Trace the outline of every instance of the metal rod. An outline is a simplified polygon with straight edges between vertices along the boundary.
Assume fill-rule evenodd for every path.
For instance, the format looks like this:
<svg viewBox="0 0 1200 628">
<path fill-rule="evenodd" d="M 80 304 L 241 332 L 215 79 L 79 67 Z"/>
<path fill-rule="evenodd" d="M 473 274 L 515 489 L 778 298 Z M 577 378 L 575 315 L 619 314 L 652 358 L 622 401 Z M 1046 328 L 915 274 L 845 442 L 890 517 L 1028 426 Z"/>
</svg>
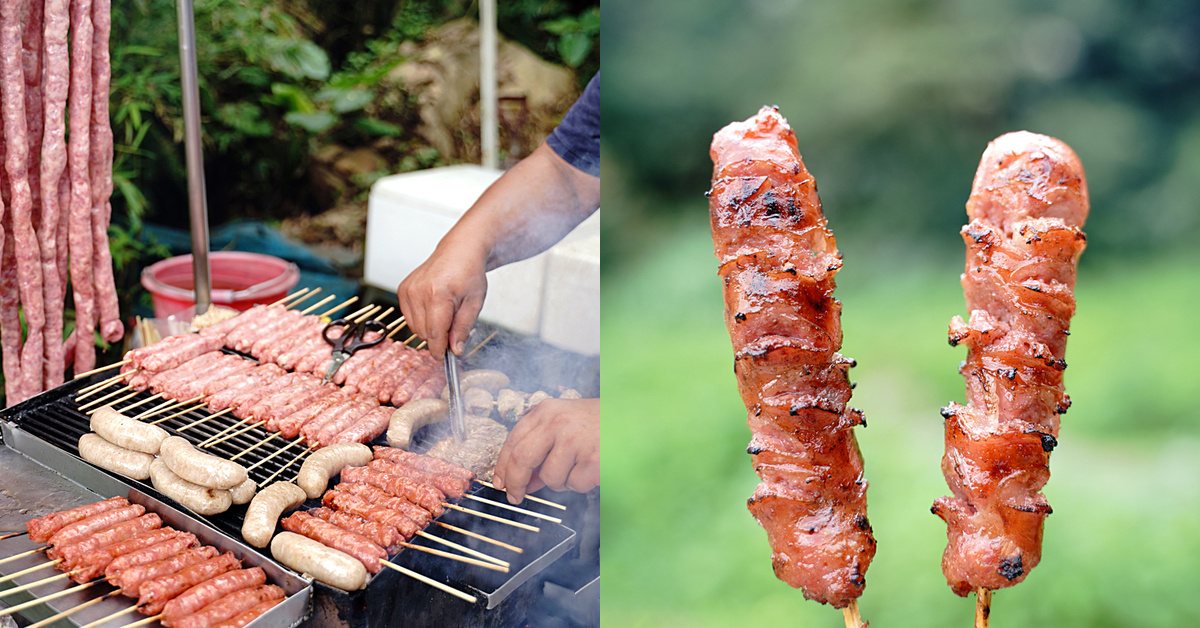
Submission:
<svg viewBox="0 0 1200 628">
<path fill-rule="evenodd" d="M 185 155 L 188 183 L 188 197 L 193 259 L 195 313 L 199 315 L 207 311 L 211 303 L 211 275 L 208 256 L 209 238 L 206 191 L 201 141 L 200 108 L 193 0 L 177 0 L 178 29 L 184 120 Z"/>
<path fill-rule="evenodd" d="M 496 67 L 497 57 L 497 13 L 495 0 L 480 0 L 480 99 L 482 164 L 485 168 L 496 169 L 499 164 L 499 149 L 497 79 Z"/>
</svg>

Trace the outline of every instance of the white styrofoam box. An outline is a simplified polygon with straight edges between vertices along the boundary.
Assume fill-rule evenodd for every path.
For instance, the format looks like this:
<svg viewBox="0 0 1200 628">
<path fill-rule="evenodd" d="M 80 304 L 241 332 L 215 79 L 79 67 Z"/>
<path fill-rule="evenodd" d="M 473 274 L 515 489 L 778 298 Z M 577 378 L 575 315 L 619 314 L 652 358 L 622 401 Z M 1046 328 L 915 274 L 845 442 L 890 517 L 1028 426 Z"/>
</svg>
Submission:
<svg viewBox="0 0 1200 628">
<path fill-rule="evenodd" d="M 479 197 L 503 173 L 473 165 L 458 165 L 390 176 L 380 180 L 372 186 L 369 202 L 364 275 L 364 282 L 392 292 L 404 278 L 427 259 L 443 236 Z M 537 335 L 542 327 L 543 305 L 547 296 L 547 267 L 554 248 L 547 252 L 488 272 L 488 293 L 479 319 L 528 335 Z M 599 211 L 562 239 L 556 249 L 579 240 L 599 236 Z M 594 290 L 598 295 L 599 283 L 597 272 Z M 570 284 L 567 279 L 555 284 Z M 598 243 L 595 262 L 598 266 Z"/>
<path fill-rule="evenodd" d="M 597 216 L 595 233 L 566 239 L 550 249 L 546 270 L 546 285 L 542 309 L 542 318 L 539 333 L 543 341 L 560 348 L 587 355 L 600 355 L 600 241 Z"/>
</svg>

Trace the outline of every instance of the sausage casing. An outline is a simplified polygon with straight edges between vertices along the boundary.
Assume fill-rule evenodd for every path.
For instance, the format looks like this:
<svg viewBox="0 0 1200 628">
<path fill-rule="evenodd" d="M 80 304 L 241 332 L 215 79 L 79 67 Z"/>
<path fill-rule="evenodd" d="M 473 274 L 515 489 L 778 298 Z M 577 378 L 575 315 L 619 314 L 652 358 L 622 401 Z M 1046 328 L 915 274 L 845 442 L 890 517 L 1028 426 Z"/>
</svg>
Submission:
<svg viewBox="0 0 1200 628">
<path fill-rule="evenodd" d="M 150 479 L 156 489 L 193 511 L 202 515 L 211 515 L 223 512 L 233 503 L 229 491 L 202 486 L 185 480 L 174 473 L 161 458 L 156 458 L 150 465 Z"/>
<path fill-rule="evenodd" d="M 260 491 L 251 501 L 245 516 L 242 529 L 242 538 L 255 547 L 262 548 L 267 546 L 283 512 L 297 507 L 305 501 L 306 496 L 304 491 L 294 484 L 287 482 L 276 482 Z"/>
<path fill-rule="evenodd" d="M 162 441 L 160 454 L 164 462 L 178 476 L 194 484 L 206 487 L 220 489 L 231 489 L 246 481 L 248 477 L 246 469 L 239 464 L 199 450 L 183 437 L 173 436 Z"/>
<path fill-rule="evenodd" d="M 347 466 L 364 466 L 374 458 L 370 447 L 360 443 L 336 443 L 310 454 L 301 467 L 296 480 L 296 485 L 304 491 L 308 498 L 318 498 L 324 493 L 328 485 L 329 480 Z"/>
<path fill-rule="evenodd" d="M 90 420 L 90 429 L 108 441 L 121 447 L 149 454 L 157 454 L 163 441 L 169 437 L 169 433 L 161 427 L 138 421 L 115 410 L 108 406 L 103 406 L 93 413 Z"/>
<path fill-rule="evenodd" d="M 445 420 L 448 415 L 448 405 L 445 401 L 438 399 L 419 399 L 407 403 L 402 406 L 392 415 L 387 432 L 387 442 L 392 447 L 407 450 L 411 445 L 411 441 L 413 434 L 422 427 Z"/>
<path fill-rule="evenodd" d="M 295 533 L 284 531 L 275 536 L 270 545 L 273 557 L 281 563 L 302 574 L 308 574 L 326 584 L 347 591 L 354 591 L 365 587 L 369 576 L 362 563 L 350 555 Z"/>
<path fill-rule="evenodd" d="M 150 471 L 151 463 L 156 459 L 153 455 L 123 448 L 108 441 L 96 434 L 86 433 L 80 437 L 78 444 L 80 457 L 93 464 L 123 476 L 139 480 L 145 480 L 150 478 Z"/>
</svg>

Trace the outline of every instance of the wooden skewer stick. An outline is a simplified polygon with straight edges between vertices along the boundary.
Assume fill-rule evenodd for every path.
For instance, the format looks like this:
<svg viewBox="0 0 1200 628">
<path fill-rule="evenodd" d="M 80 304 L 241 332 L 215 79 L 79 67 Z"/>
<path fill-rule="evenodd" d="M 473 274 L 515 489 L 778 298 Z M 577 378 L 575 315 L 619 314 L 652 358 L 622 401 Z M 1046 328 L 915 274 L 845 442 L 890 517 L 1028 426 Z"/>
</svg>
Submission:
<svg viewBox="0 0 1200 628">
<path fill-rule="evenodd" d="M 134 390 L 126 395 L 110 402 L 104 405 L 111 407 L 129 400 L 138 395 L 142 391 L 138 390 Z M 97 406 L 86 411 L 87 416 L 93 414 L 100 408 L 105 406 Z"/>
<path fill-rule="evenodd" d="M 130 410 L 137 407 L 154 400 L 159 399 L 163 397 L 163 393 L 158 393 L 147 398 L 120 409 L 120 413 L 126 413 Z"/>
<path fill-rule="evenodd" d="M 54 615 L 38 622 L 29 625 L 28 628 L 41 628 L 63 618 L 110 598 L 120 594 L 120 590 L 116 590 L 99 597 L 94 598 L 88 601 Z"/>
<path fill-rule="evenodd" d="M 103 581 L 101 580 L 95 580 L 29 601 L 25 603 L 10 607 L 0 611 L 0 617 L 6 616 L 33 606 L 77 592 L 83 590 Z"/>
<path fill-rule="evenodd" d="M 132 389 L 129 385 L 124 385 L 106 395 L 93 400 L 77 408 L 81 412 L 100 404 L 120 394 L 127 392 Z"/>
<path fill-rule="evenodd" d="M 358 300 L 358 296 L 352 296 L 352 297 L 338 305 L 318 315 L 320 318 L 329 317 L 336 312 L 349 306 Z"/>
<path fill-rule="evenodd" d="M 52 576 L 30 583 L 0 592 L 0 598 L 10 594 L 20 592 L 46 584 L 67 578 L 84 569 L 77 569 L 70 572 L 62 573 Z"/>
<path fill-rule="evenodd" d="M 477 511 L 472 510 L 453 504 L 443 501 L 442 506 L 483 518 L 506 524 L 518 528 L 534 532 L 540 532 L 540 528 L 518 522 L 513 521 L 500 517 Z"/>
<path fill-rule="evenodd" d="M 463 356 L 462 360 L 467 360 L 473 355 L 481 348 L 497 336 L 500 330 L 492 330 L 494 331 L 490 334 L 482 341 L 478 344 L 469 352 Z"/>
<path fill-rule="evenodd" d="M 373 319 L 381 322 L 392 313 L 395 309 L 395 307 L 388 307 L 387 309 L 377 315 L 372 316 Z"/>
<path fill-rule="evenodd" d="M 427 341 L 423 340 L 415 347 L 414 348 L 419 351 L 423 349 L 428 345 Z"/>
<path fill-rule="evenodd" d="M 406 321 L 406 317 L 401 316 L 390 323 L 386 324 L 386 329 L 392 330 L 398 325 Z"/>
<path fill-rule="evenodd" d="M 205 447 L 213 440 L 221 437 L 235 429 L 240 425 L 246 424 L 246 419 L 239 419 L 238 421 L 220 431 L 216 434 L 202 441 L 195 446 L 200 447 Z"/>
<path fill-rule="evenodd" d="M 976 590 L 977 599 L 975 623 L 975 628 L 988 628 L 991 608 L 992 590 L 981 588 Z"/>
<path fill-rule="evenodd" d="M 248 472 L 258 467 L 298 444 L 302 444 L 302 440 L 297 440 L 280 449 L 247 468 Z"/>
<path fill-rule="evenodd" d="M 430 540 L 447 546 L 469 555 L 476 557 L 506 568 L 512 566 L 507 562 L 470 548 L 428 533 L 422 530 L 417 532 L 417 535 Z"/>
<path fill-rule="evenodd" d="M 567 507 L 557 503 L 530 495 L 526 495 L 525 499 L 538 503 L 553 507 L 561 510 L 566 511 Z M 494 490 L 502 490 L 496 488 L 492 483 L 477 479 L 475 481 L 480 484 Z"/>
<path fill-rule="evenodd" d="M 313 311 L 327 304 L 331 301 L 336 298 L 336 295 L 328 295 L 328 296 L 314 304 L 305 309 L 306 310 L 301 311 L 301 315 L 308 315 Z"/>
<path fill-rule="evenodd" d="M 291 302 L 284 306 L 286 310 L 286 308 L 294 308 L 298 306 L 303 302 L 315 296 L 322 291 L 322 288 L 318 287 L 302 297 Z"/>
<path fill-rule="evenodd" d="M 0 537 L 0 541 L 15 537 L 20 536 L 27 534 L 27 531 L 22 531 L 6 534 Z"/>
<path fill-rule="evenodd" d="M 393 329 L 387 334 L 387 338 L 391 339 L 390 338 L 403 329 L 407 327 L 408 323 L 404 318 L 400 318 L 397 322 L 403 321 L 399 326 Z"/>
<path fill-rule="evenodd" d="M 353 320 L 353 322 L 358 323 L 363 322 L 372 318 L 375 314 L 383 309 L 381 306 L 370 306 L 365 312 Z"/>
<path fill-rule="evenodd" d="M 79 379 L 85 377 L 117 367 L 120 367 L 131 362 L 131 359 L 126 359 L 106 366 L 98 367 L 88 371 L 74 375 L 73 379 Z"/>
<path fill-rule="evenodd" d="M 351 313 L 344 316 L 347 319 L 352 321 L 362 314 L 373 309 L 375 307 L 369 304 L 363 306 Z"/>
<path fill-rule="evenodd" d="M 512 511 L 560 524 L 563 523 L 561 519 L 514 506 L 501 502 L 468 494 L 463 496 L 472 500 L 502 508 Z"/>
<path fill-rule="evenodd" d="M 136 420 L 144 419 L 159 413 L 171 410 L 175 410 L 183 406 L 192 404 L 204 398 L 203 394 L 190 399 L 181 401 L 169 400 L 161 404 L 134 417 L 132 417 Z"/>
<path fill-rule="evenodd" d="M 108 622 L 110 620 L 116 618 L 134 611 L 138 608 L 137 604 L 132 605 L 132 606 L 117 612 L 111 614 L 101 619 L 92 622 L 80 628 L 93 628 Z"/>
<path fill-rule="evenodd" d="M 203 409 L 209 403 L 200 403 L 200 405 L 182 409 L 180 411 L 162 418 L 150 421 L 150 425 L 157 425 L 168 421 L 177 417 L 181 417 L 189 412 L 195 412 L 199 409 Z M 228 413 L 233 412 L 233 408 L 230 407 L 214 414 L 210 414 L 202 419 L 197 419 L 175 431 L 180 432 L 203 423 L 204 421 L 214 419 Z"/>
<path fill-rule="evenodd" d="M 233 411 L 235 407 L 231 407 L 203 418 L 197 420 L 176 430 L 177 432 L 181 432 L 213 419 L 229 413 Z M 201 409 L 206 405 L 201 403 L 201 405 L 180 413 L 178 414 L 185 414 L 188 412 Z"/>
<path fill-rule="evenodd" d="M 39 569 L 45 569 L 48 567 L 53 567 L 63 561 L 62 558 L 57 558 L 54 561 L 40 564 L 35 564 L 35 566 L 28 569 L 23 569 L 16 573 L 7 575 L 0 579 L 0 582 L 6 582 L 11 580 L 15 580 L 26 574 L 34 573 Z"/>
<path fill-rule="evenodd" d="M 510 550 L 519 554 L 524 552 L 522 548 L 496 540 L 478 533 L 436 520 L 433 522 L 449 530 Z"/>
<path fill-rule="evenodd" d="M 161 613 L 160 614 L 145 618 L 141 620 L 128 624 L 121 628 L 135 628 L 152 623 L 162 618 L 165 614 Z"/>
<path fill-rule="evenodd" d="M 443 551 L 406 542 L 402 542 L 399 544 L 403 547 L 427 553 L 491 570 L 506 573 L 510 572 L 508 568 L 490 562 L 478 560 Z"/>
<path fill-rule="evenodd" d="M 273 432 L 266 438 L 254 445 L 233 456 L 228 460 L 235 461 L 239 458 L 266 444 L 278 436 L 278 432 Z"/>
<path fill-rule="evenodd" d="M 860 615 L 857 599 L 853 599 L 847 607 L 843 609 L 846 628 L 865 628 Z"/>
<path fill-rule="evenodd" d="M 379 560 L 380 563 L 390 568 L 461 599 L 473 604 L 477 603 L 477 598 L 457 590 L 452 587 L 436 581 L 386 560 Z"/>
<path fill-rule="evenodd" d="M 218 439 L 198 445 L 198 447 L 207 448 L 224 442 L 247 432 L 253 429 L 266 424 L 266 419 L 252 424 L 240 430 Z"/>
<path fill-rule="evenodd" d="M 283 471 L 289 468 L 297 462 L 304 456 L 314 450 L 311 446 L 300 453 L 292 460 L 283 466 L 257 486 L 260 488 L 270 483 Z"/>
<path fill-rule="evenodd" d="M 119 374 L 107 379 L 90 385 L 80 390 L 80 392 L 76 397 L 76 402 L 78 402 L 82 399 L 89 397 L 97 391 L 106 387 L 124 378 L 128 374 Z"/>
<path fill-rule="evenodd" d="M 287 302 L 304 294 L 308 292 L 310 288 L 303 288 L 282 298 L 275 302 L 268 305 L 267 307 L 274 307 L 282 305 Z"/>
<path fill-rule="evenodd" d="M 43 547 L 20 553 L 15 555 L 0 559 L 0 564 L 4 564 L 28 556 L 38 553 L 44 552 L 48 549 L 48 545 Z"/>
</svg>

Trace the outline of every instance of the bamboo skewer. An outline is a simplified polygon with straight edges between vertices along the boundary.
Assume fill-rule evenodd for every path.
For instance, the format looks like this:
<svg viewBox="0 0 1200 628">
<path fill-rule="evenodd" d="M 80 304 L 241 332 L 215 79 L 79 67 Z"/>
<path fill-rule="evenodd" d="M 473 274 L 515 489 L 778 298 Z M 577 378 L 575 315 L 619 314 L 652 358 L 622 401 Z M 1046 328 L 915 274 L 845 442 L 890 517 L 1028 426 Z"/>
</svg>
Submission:
<svg viewBox="0 0 1200 628">
<path fill-rule="evenodd" d="M 132 389 L 129 385 L 124 385 L 104 396 L 93 400 L 83 405 L 78 407 L 78 410 L 82 412 L 90 408 L 100 404 L 109 399 Z"/>
<path fill-rule="evenodd" d="M 205 403 L 200 403 L 200 405 L 182 409 L 178 412 L 163 418 L 150 421 L 150 425 L 157 425 L 168 421 L 177 417 L 181 417 L 189 412 L 195 412 L 199 409 L 204 409 Z M 211 420 L 233 411 L 233 408 L 227 408 L 215 414 L 210 414 L 202 419 L 197 419 L 175 431 L 180 432 L 203 423 L 207 420 Z"/>
<path fill-rule="evenodd" d="M 384 308 L 372 305 L 367 308 L 365 312 L 352 321 L 356 323 L 360 323 L 370 319 L 378 312 Z"/>
<path fill-rule="evenodd" d="M 266 419 L 252 424 L 240 430 L 218 439 L 214 440 L 211 439 L 197 446 L 201 448 L 207 448 L 224 442 L 247 432 L 255 428 L 265 425 L 267 423 Z"/>
<path fill-rule="evenodd" d="M 141 390 L 134 390 L 127 395 L 112 401 L 105 405 L 110 407 L 123 402 L 127 401 L 140 394 Z M 93 407 L 84 413 L 90 416 L 100 409 L 105 406 L 99 406 L 97 407 Z"/>
<path fill-rule="evenodd" d="M 423 552 L 487 569 L 504 573 L 509 573 L 509 568 L 489 562 L 478 560 L 451 553 L 406 542 L 401 542 L 400 546 L 410 549 Z"/>
<path fill-rule="evenodd" d="M 478 511 L 471 510 L 448 502 L 443 502 L 442 506 L 483 518 L 506 524 L 515 527 L 534 532 L 540 532 L 540 528 L 518 522 L 513 521 Z"/>
<path fill-rule="evenodd" d="M 373 317 L 375 320 L 382 321 L 392 313 L 395 309 L 395 307 L 389 307 L 378 315 Z"/>
<path fill-rule="evenodd" d="M 403 318 L 397 320 L 397 322 L 403 321 L 399 326 L 393 329 L 388 333 L 386 337 L 390 339 L 390 338 L 403 329 L 407 327 L 407 319 Z"/>
<path fill-rule="evenodd" d="M 308 292 L 310 288 L 302 288 L 282 298 L 275 302 L 268 305 L 267 307 L 274 307 L 282 305 L 289 301 L 302 295 Z"/>
<path fill-rule="evenodd" d="M 462 360 L 467 360 L 473 355 L 481 348 L 497 336 L 500 330 L 495 330 L 482 341 L 478 344 L 469 352 L 463 356 Z"/>
<path fill-rule="evenodd" d="M 0 617 L 6 616 L 33 606 L 77 592 L 90 587 L 102 581 L 96 580 L 73 587 L 32 600 L 28 602 L 0 610 Z"/>
<path fill-rule="evenodd" d="M 502 542 L 472 531 L 439 521 L 433 522 L 447 529 L 479 540 L 484 542 L 504 548 L 519 554 L 523 553 L 523 549 L 517 546 Z"/>
<path fill-rule="evenodd" d="M 507 562 L 470 548 L 428 533 L 423 530 L 419 530 L 416 535 L 447 546 L 467 554 L 487 561 L 506 568 L 511 567 L 510 563 Z"/>
<path fill-rule="evenodd" d="M 159 399 L 163 397 L 163 393 L 157 393 L 147 398 L 142 400 L 120 409 L 120 413 L 125 413 L 132 409 L 154 400 Z"/>
<path fill-rule="evenodd" d="M 131 362 L 131 359 L 126 359 L 106 366 L 98 367 L 88 371 L 74 375 L 73 379 L 78 379 L 111 369 L 116 367 L 120 367 Z"/>
<path fill-rule="evenodd" d="M 25 557 L 38 553 L 44 552 L 48 549 L 48 545 L 43 547 L 31 550 L 1 559 L 0 560 L 0 564 L 4 564 Z"/>
<path fill-rule="evenodd" d="M 462 592 L 449 586 L 386 560 L 379 560 L 380 563 L 390 568 L 461 599 L 473 604 L 477 603 L 477 598 Z"/>
<path fill-rule="evenodd" d="M 291 302 L 284 306 L 285 309 L 290 308 L 294 308 L 298 306 L 303 302 L 306 301 L 321 292 L 323 288 L 317 287 L 307 294 L 302 297 Z"/>
<path fill-rule="evenodd" d="M 27 531 L 22 531 L 6 534 L 0 537 L 0 541 L 6 540 L 10 538 L 14 538 L 15 537 L 24 535 L 28 533 Z"/>
<path fill-rule="evenodd" d="M 199 419 L 191 423 L 176 430 L 177 432 L 181 432 L 213 419 L 229 413 L 233 411 L 234 407 L 232 406 L 221 411 Z M 201 403 L 201 405 L 180 413 L 178 414 L 185 414 L 188 412 L 201 409 L 206 405 Z"/>
<path fill-rule="evenodd" d="M 268 478 L 258 485 L 260 488 L 270 483 L 283 471 L 289 468 L 297 462 L 302 457 L 314 450 L 311 446 L 300 453 L 292 460 L 283 466 Z"/>
<path fill-rule="evenodd" d="M 857 599 L 853 599 L 847 607 L 843 609 L 846 628 L 865 628 L 860 615 Z"/>
<path fill-rule="evenodd" d="M 415 350 L 420 350 L 426 347 L 428 343 L 424 340 L 423 340 L 415 347 Z"/>
<path fill-rule="evenodd" d="M 40 621 L 30 625 L 26 628 L 41 628 L 63 618 L 115 596 L 120 594 L 120 590 L 116 590 L 92 599 Z"/>
<path fill-rule="evenodd" d="M 81 399 L 87 398 L 99 390 L 107 387 L 112 384 L 137 371 L 132 371 L 129 373 L 116 375 L 108 379 L 90 385 L 80 390 L 80 392 L 76 397 L 75 401 L 78 403 Z"/>
<path fill-rule="evenodd" d="M 161 412 L 178 409 L 183 406 L 189 405 L 203 399 L 205 395 L 201 395 L 182 401 L 169 400 L 161 404 L 134 417 L 135 421 L 143 418 L 147 418 Z"/>
<path fill-rule="evenodd" d="M 228 460 L 235 461 L 239 458 L 266 444 L 278 436 L 278 433 L 273 432 L 266 438 L 254 445 L 233 456 Z"/>
<path fill-rule="evenodd" d="M 301 311 L 301 315 L 308 315 L 313 311 L 327 304 L 331 301 L 336 298 L 336 295 L 328 295 L 328 296 L 314 304 L 305 309 Z"/>
<path fill-rule="evenodd" d="M 386 329 L 393 330 L 396 326 L 406 322 L 406 317 L 401 316 L 390 323 L 386 324 Z"/>
<path fill-rule="evenodd" d="M 14 573 L 0 578 L 0 583 L 7 582 L 26 574 L 55 565 L 63 561 L 61 558 L 50 562 L 40 564 Z"/>
<path fill-rule="evenodd" d="M 258 467 L 298 444 L 299 444 L 303 441 L 297 440 L 280 449 L 247 468 L 248 472 Z"/>
<path fill-rule="evenodd" d="M 352 321 L 362 314 L 373 309 L 374 306 L 369 304 L 363 306 L 356 310 L 342 317 Z"/>
<path fill-rule="evenodd" d="M 463 496 L 472 500 L 502 508 L 519 513 L 531 516 L 556 523 L 561 524 L 562 520 L 558 518 L 546 515 L 501 502 L 468 494 Z"/>
<path fill-rule="evenodd" d="M 561 510 L 566 511 L 567 507 L 557 503 L 530 495 L 526 495 L 525 499 L 538 503 L 553 507 Z M 480 484 L 494 490 L 503 490 L 501 489 L 497 489 L 494 485 L 489 482 L 477 479 L 475 481 Z"/>
<path fill-rule="evenodd" d="M 988 628 L 989 624 L 991 606 L 992 590 L 981 588 L 976 590 L 977 599 L 975 621 L 975 628 Z"/>
<path fill-rule="evenodd" d="M 358 296 L 353 296 L 340 304 L 318 315 L 319 318 L 328 318 L 334 313 L 349 306 L 358 300 Z"/>
<path fill-rule="evenodd" d="M 139 606 L 135 604 L 125 609 L 114 613 L 113 613 L 101 619 L 92 622 L 80 628 L 93 628 L 101 625 L 111 620 L 136 610 Z"/>
<path fill-rule="evenodd" d="M 128 624 L 121 628 L 135 628 L 152 623 L 162 618 L 165 614 L 161 613 L 160 614 L 145 618 L 141 620 Z M 88 628 L 87 626 L 82 628 Z"/>
<path fill-rule="evenodd" d="M 68 578 L 83 569 L 77 569 L 70 572 L 62 573 L 52 576 L 30 583 L 0 592 L 0 597 L 4 597 L 11 594 L 23 591 L 53 582 Z"/>
</svg>

